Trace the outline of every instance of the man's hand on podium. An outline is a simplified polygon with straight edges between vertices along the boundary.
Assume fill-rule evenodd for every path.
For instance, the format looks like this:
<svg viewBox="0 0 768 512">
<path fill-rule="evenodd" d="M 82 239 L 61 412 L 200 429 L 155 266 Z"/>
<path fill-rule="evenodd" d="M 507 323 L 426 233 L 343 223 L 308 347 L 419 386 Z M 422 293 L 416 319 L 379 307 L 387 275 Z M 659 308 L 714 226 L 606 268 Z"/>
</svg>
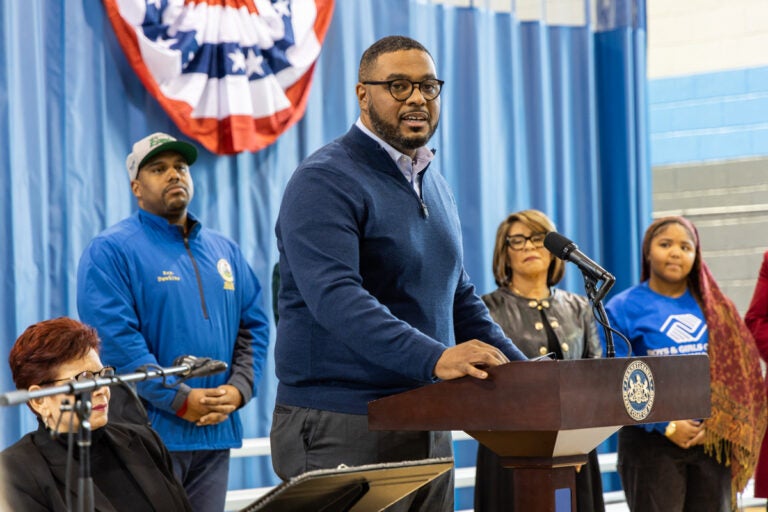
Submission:
<svg viewBox="0 0 768 512">
<path fill-rule="evenodd" d="M 481 379 L 486 379 L 489 374 L 481 369 L 496 366 L 510 362 L 508 358 L 497 348 L 474 338 L 445 350 L 435 366 L 434 373 L 437 378 L 444 380 L 456 379 L 467 375 Z"/>
</svg>

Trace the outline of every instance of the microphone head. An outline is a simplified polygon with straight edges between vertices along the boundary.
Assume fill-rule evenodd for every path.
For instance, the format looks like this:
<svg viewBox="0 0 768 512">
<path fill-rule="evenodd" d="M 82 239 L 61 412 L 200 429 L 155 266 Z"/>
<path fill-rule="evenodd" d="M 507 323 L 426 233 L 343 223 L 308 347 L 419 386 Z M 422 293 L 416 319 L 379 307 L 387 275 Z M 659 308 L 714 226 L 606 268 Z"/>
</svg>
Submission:
<svg viewBox="0 0 768 512">
<path fill-rule="evenodd" d="M 227 363 L 223 361 L 210 359 L 205 365 L 206 375 L 217 374 L 226 371 L 228 367 Z"/>
<path fill-rule="evenodd" d="M 172 364 L 175 366 L 187 365 L 191 367 L 197 363 L 198 359 L 197 357 L 190 355 L 181 355 L 174 359 Z"/>
<path fill-rule="evenodd" d="M 176 358 L 173 364 L 176 366 L 188 366 L 189 370 L 181 375 L 189 378 L 192 377 L 207 376 L 223 372 L 227 370 L 228 366 L 226 362 L 217 360 L 207 357 L 198 357 L 190 355 L 183 355 Z"/>
<path fill-rule="evenodd" d="M 562 235 L 554 231 L 546 234 L 544 241 L 544 247 L 557 257 L 561 259 L 566 259 L 569 254 L 577 247 L 575 243 Z"/>
</svg>

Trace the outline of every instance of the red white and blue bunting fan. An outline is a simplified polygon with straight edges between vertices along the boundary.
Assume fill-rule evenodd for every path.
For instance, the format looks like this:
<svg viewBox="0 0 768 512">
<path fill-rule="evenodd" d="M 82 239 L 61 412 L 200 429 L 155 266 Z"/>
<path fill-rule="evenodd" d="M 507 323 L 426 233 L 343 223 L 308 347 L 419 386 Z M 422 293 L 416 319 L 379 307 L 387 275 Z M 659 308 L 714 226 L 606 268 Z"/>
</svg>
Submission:
<svg viewBox="0 0 768 512">
<path fill-rule="evenodd" d="M 232 154 L 244 151 L 257 151 L 271 144 L 286 130 L 303 116 L 310 88 L 313 70 L 331 19 L 334 0 L 103 0 L 110 21 L 130 64 L 146 88 L 161 105 L 182 132 L 216 154 Z"/>
</svg>

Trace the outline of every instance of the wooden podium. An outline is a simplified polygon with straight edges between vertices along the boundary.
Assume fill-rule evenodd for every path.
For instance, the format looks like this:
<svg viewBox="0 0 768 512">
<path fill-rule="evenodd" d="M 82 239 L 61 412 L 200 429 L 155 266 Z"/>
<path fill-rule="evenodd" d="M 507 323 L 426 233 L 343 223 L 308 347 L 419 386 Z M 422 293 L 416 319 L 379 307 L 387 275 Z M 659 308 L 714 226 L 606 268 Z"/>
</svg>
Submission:
<svg viewBox="0 0 768 512">
<path fill-rule="evenodd" d="M 515 502 L 505 509 L 520 512 L 575 512 L 575 466 L 586 463 L 588 453 L 623 425 L 710 417 L 710 391 L 709 358 L 705 355 L 689 355 L 556 361 L 514 362 L 489 369 L 489 379 L 481 380 L 469 377 L 437 383 L 374 401 L 369 403 L 369 429 L 374 430 L 463 430 L 501 457 L 503 466 L 517 468 L 509 484 L 514 488 Z"/>
</svg>

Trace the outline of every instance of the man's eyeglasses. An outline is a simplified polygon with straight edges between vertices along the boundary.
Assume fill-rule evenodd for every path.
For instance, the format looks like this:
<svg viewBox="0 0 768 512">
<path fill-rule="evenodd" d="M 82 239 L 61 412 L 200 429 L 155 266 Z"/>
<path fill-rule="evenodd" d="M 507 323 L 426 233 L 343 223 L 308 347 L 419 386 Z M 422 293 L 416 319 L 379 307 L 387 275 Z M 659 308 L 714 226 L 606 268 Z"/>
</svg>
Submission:
<svg viewBox="0 0 768 512">
<path fill-rule="evenodd" d="M 430 101 L 438 97 L 445 81 L 437 79 L 428 79 L 417 82 L 402 78 L 404 79 L 399 79 L 384 81 L 364 81 L 363 84 L 370 85 L 387 85 L 389 91 L 393 98 L 399 101 L 405 101 L 412 95 L 414 86 L 418 86 L 421 94 L 425 100 Z"/>
<path fill-rule="evenodd" d="M 58 379 L 40 383 L 40 385 L 45 385 L 63 381 L 74 381 L 80 383 L 90 381 L 96 378 L 100 378 L 113 377 L 115 374 L 115 367 L 107 366 L 95 372 L 89 371 L 87 370 L 69 378 Z"/>
<path fill-rule="evenodd" d="M 543 248 L 546 233 L 534 233 L 529 236 L 518 235 L 506 236 L 505 240 L 507 245 L 514 250 L 522 250 L 525 246 L 526 242 L 529 240 L 534 248 Z"/>
</svg>

